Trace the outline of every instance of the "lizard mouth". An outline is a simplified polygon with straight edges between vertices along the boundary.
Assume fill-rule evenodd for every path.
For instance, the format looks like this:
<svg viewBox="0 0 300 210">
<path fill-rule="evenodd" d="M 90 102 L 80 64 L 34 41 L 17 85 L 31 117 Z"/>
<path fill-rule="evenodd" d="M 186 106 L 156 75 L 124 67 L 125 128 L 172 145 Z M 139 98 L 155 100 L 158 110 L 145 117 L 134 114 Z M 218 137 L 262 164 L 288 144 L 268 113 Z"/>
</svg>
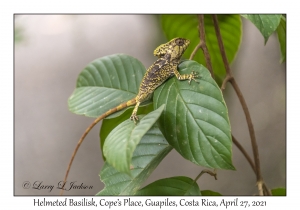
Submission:
<svg viewBox="0 0 300 210">
<path fill-rule="evenodd" d="M 186 39 L 185 38 L 185 42 L 184 45 L 186 49 L 189 45 L 190 43 L 190 40 Z"/>
<path fill-rule="evenodd" d="M 187 39 L 185 40 L 184 49 L 187 49 L 190 43 L 190 40 Z"/>
</svg>

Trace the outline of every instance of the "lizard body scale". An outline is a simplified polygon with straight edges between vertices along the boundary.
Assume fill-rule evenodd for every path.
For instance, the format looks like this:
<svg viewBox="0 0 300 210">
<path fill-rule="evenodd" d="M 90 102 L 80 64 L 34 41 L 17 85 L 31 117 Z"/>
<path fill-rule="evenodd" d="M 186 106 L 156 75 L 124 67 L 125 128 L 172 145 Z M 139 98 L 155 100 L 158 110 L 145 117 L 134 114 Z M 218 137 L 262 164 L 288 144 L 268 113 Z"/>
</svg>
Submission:
<svg viewBox="0 0 300 210">
<path fill-rule="evenodd" d="M 129 106 L 135 105 L 134 109 L 130 118 L 135 123 L 138 121 L 137 112 L 139 105 L 143 102 L 150 98 L 155 89 L 163 83 L 170 77 L 174 75 L 176 76 L 178 80 L 189 80 L 189 84 L 193 80 L 198 77 L 196 73 L 186 74 L 180 75 L 177 69 L 177 67 L 183 54 L 189 45 L 190 41 L 186 39 L 182 38 L 175 38 L 170 41 L 157 47 L 154 51 L 154 55 L 158 57 L 158 58 L 147 70 L 141 82 L 138 93 L 136 97 L 128 101 L 121 104 L 116 107 L 109 110 L 100 116 L 87 128 L 82 136 L 78 142 L 76 147 L 73 153 L 66 172 L 65 178 L 63 183 L 65 184 L 73 161 L 76 154 L 81 144 L 86 136 L 93 127 L 100 121 L 106 117 Z M 61 194 L 61 196 L 63 192 L 63 188 Z"/>
</svg>

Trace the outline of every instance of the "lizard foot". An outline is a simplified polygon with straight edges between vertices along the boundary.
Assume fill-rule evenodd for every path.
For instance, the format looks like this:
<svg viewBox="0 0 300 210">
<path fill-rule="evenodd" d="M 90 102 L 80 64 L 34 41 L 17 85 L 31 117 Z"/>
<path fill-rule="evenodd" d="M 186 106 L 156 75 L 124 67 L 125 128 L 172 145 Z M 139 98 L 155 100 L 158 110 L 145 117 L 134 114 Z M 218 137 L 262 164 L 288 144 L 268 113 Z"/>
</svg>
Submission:
<svg viewBox="0 0 300 210">
<path fill-rule="evenodd" d="M 200 78 L 202 77 L 198 75 L 198 72 L 192 71 L 190 75 L 189 73 L 189 79 L 188 77 L 189 81 L 188 80 L 189 84 L 190 84 L 193 79 L 196 83 L 198 83 L 200 82 L 195 79 L 196 78 Z"/>
<path fill-rule="evenodd" d="M 132 114 L 130 118 L 130 119 L 134 121 L 135 124 L 137 124 L 137 122 L 139 119 L 136 114 Z"/>
</svg>

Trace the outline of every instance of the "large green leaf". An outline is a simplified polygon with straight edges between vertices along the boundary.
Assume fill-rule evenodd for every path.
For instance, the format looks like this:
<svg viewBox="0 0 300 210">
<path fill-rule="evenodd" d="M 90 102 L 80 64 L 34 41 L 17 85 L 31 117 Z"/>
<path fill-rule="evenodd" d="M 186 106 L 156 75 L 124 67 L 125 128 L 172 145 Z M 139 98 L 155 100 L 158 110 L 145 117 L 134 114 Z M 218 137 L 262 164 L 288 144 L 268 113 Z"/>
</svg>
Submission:
<svg viewBox="0 0 300 210">
<path fill-rule="evenodd" d="M 177 37 L 181 37 L 189 39 L 191 42 L 188 48 L 185 53 L 185 57 L 189 57 L 199 42 L 198 21 L 197 15 L 161 15 L 161 21 L 163 30 L 168 40 Z M 242 25 L 241 20 L 239 15 L 218 15 L 218 20 L 222 38 L 224 45 L 227 57 L 230 63 L 232 62 L 238 50 L 241 41 L 242 29 Z M 204 15 L 204 21 L 206 38 L 206 42 L 211 58 L 212 65 L 215 76 L 218 81 L 222 81 L 226 73 L 225 69 L 220 52 L 211 15 Z M 194 58 L 196 61 L 204 65 L 206 65 L 203 53 L 200 48 Z"/>
<path fill-rule="evenodd" d="M 146 70 L 142 63 L 135 58 L 124 54 L 115 54 L 97 59 L 92 62 L 79 74 L 75 90 L 68 100 L 69 110 L 76 114 L 89 116 L 90 117 L 97 117 L 114 107 L 133 98 L 137 95 L 140 83 Z"/>
<path fill-rule="evenodd" d="M 280 22 L 281 16 L 283 15 L 273 15 L 261 14 L 263 15 L 258 14 L 255 14 L 251 15 L 241 15 L 252 22 L 259 30 L 263 36 L 266 44 L 266 43 L 271 35 L 277 28 Z"/>
<path fill-rule="evenodd" d="M 281 53 L 281 57 L 280 61 L 281 63 L 286 61 L 286 18 L 283 16 L 281 16 L 281 20 L 279 25 L 277 29 L 278 38 L 280 45 Z"/>
<path fill-rule="evenodd" d="M 129 108 L 131 109 L 126 110 L 123 114 L 117 117 L 113 118 L 104 119 L 102 122 L 102 124 L 100 130 L 100 144 L 102 155 L 103 153 L 103 146 L 106 139 L 106 138 L 113 129 L 121 123 L 130 118 L 133 108 Z M 150 105 L 142 107 L 139 108 L 137 114 L 140 115 L 144 114 L 143 115 L 147 114 L 152 111 L 153 111 L 153 104 L 150 104 Z M 105 158 L 103 155 L 103 159 L 105 160 Z"/>
<path fill-rule="evenodd" d="M 133 153 L 137 145 L 145 134 L 154 124 L 161 115 L 165 105 L 163 104 L 157 109 L 150 113 L 145 116 L 139 116 L 139 121 L 136 126 L 130 119 L 125 121 L 120 124 L 108 135 L 103 147 L 103 153 L 105 157 L 107 162 L 118 170 L 118 171 L 130 174 L 130 166 Z"/>
<path fill-rule="evenodd" d="M 184 61 L 179 66 L 179 70 L 181 74 L 186 74 L 191 72 L 192 70 L 198 72 L 201 77 L 200 84 L 193 82 L 189 85 L 187 81 L 180 81 L 173 77 L 157 89 L 154 93 L 153 103 L 155 108 L 159 107 L 163 104 L 167 104 L 165 110 L 158 121 L 161 130 L 168 142 L 185 158 L 199 165 L 212 168 L 233 169 L 232 160 L 232 149 L 231 130 L 228 115 L 228 111 L 220 89 L 211 76 L 208 70 L 203 66 L 194 61 Z"/>
<path fill-rule="evenodd" d="M 174 177 L 162 179 L 156 181 L 146 186 L 138 191 L 135 195 L 150 196 L 190 196 L 192 195 L 197 196 L 201 195 L 201 193 L 198 184 L 192 179 L 188 177 L 180 176 L 176 177 Z"/>
<path fill-rule="evenodd" d="M 105 184 L 105 188 L 96 195 L 133 195 L 139 189 L 141 185 L 149 176 L 152 172 L 166 155 L 173 149 L 164 138 L 162 134 L 158 128 L 156 124 L 142 137 L 142 139 L 137 146 L 134 152 L 132 157 L 131 168 L 131 176 L 125 173 L 120 172 L 106 162 L 100 172 L 101 181 Z"/>
</svg>

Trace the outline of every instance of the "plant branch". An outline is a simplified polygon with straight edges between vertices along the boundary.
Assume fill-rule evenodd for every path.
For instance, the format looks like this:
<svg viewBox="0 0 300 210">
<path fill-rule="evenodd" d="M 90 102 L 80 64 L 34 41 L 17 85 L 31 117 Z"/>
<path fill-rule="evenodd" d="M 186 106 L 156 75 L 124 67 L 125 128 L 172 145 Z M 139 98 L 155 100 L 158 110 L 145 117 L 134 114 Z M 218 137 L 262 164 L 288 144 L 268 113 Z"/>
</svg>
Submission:
<svg viewBox="0 0 300 210">
<path fill-rule="evenodd" d="M 261 189 L 262 191 L 262 187 L 261 186 L 263 182 L 263 179 L 261 174 L 259 157 L 258 146 L 256 140 L 254 129 L 250 115 L 250 113 L 245 100 L 241 91 L 234 78 L 234 76 L 230 81 L 230 82 L 234 89 L 239 99 L 245 115 L 248 126 L 249 131 L 251 140 L 253 153 L 256 171 L 257 183 L 259 191 L 260 191 L 260 195 L 262 194 Z"/>
<path fill-rule="evenodd" d="M 223 81 L 221 88 L 222 91 L 225 90 L 227 82 L 231 80 L 233 77 L 230 75 L 228 73 Z"/>
<path fill-rule="evenodd" d="M 203 45 L 203 41 L 200 40 L 200 41 L 191 54 L 189 59 L 192 60 L 197 52 L 201 47 L 202 50 Z"/>
<path fill-rule="evenodd" d="M 254 129 L 250 115 L 247 105 L 242 93 L 239 88 L 233 76 L 232 75 L 228 60 L 225 51 L 219 27 L 218 20 L 216 15 L 212 15 L 212 17 L 220 50 L 224 64 L 226 71 L 226 77 L 227 79 L 223 81 L 222 87 L 225 87 L 226 82 L 229 81 L 232 85 L 239 99 L 246 117 L 247 122 L 251 140 L 255 164 L 255 169 L 259 195 L 263 195 L 263 179 L 261 174 L 259 156 L 258 148 L 255 135 Z"/>
<path fill-rule="evenodd" d="M 232 136 L 232 140 L 233 142 L 239 150 L 240 150 L 247 160 L 254 172 L 256 175 L 256 170 L 255 165 L 252 160 L 251 158 L 246 151 L 233 135 Z M 267 187 L 265 183 L 264 182 L 262 188 L 263 186 L 264 195 L 271 195 L 271 194 Z"/>
<path fill-rule="evenodd" d="M 201 48 L 203 52 L 205 58 L 206 64 L 207 67 L 211 74 L 212 78 L 215 78 L 214 75 L 211 62 L 210 56 L 206 43 L 205 33 L 204 16 L 203 14 L 199 15 L 198 14 L 199 23 L 198 27 L 199 35 L 200 40 L 198 45 L 196 46 L 191 55 L 189 59 L 192 60 L 199 49 Z"/>
<path fill-rule="evenodd" d="M 232 140 L 233 142 L 236 146 L 242 153 L 245 157 L 249 163 L 251 167 L 255 173 L 256 175 L 256 172 L 255 165 L 250 157 L 246 151 L 242 146 L 236 139 L 232 134 Z"/>
<path fill-rule="evenodd" d="M 204 170 L 201 171 L 199 175 L 198 173 L 198 175 L 194 180 L 194 182 L 198 182 L 196 181 L 205 173 L 210 174 L 208 175 L 214 176 L 215 180 L 217 180 L 217 174 L 215 168 L 214 171 L 212 171 L 204 169 Z"/>
</svg>

